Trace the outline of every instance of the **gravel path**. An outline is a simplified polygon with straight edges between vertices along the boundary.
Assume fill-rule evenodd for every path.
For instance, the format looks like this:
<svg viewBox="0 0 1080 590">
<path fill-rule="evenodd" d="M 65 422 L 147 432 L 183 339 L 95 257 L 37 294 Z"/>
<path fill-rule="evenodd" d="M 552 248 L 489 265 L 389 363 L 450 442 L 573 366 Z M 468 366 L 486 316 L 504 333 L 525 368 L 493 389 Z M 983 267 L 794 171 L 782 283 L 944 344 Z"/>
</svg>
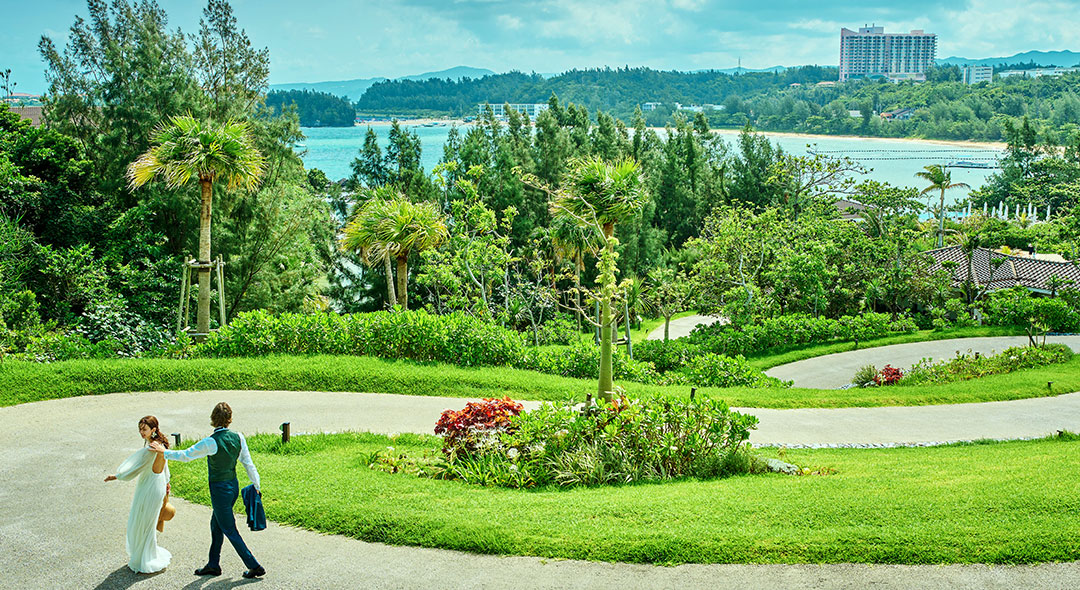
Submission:
<svg viewBox="0 0 1080 590">
<path fill-rule="evenodd" d="M 293 432 L 365 430 L 377 432 L 428 432 L 441 410 L 461 407 L 467 400 L 371 394 L 235 391 L 121 394 L 65 399 L 0 408 L 0 576 L 6 588 L 93 588 L 97 589 L 228 588 L 255 582 L 258 588 L 618 588 L 836 588 L 1003 588 L 1062 589 L 1080 587 L 1080 562 L 1011 567 L 974 565 L 937 566 L 797 565 L 693 565 L 665 567 L 480 555 L 369 543 L 277 525 L 243 536 L 270 573 L 260 582 L 241 581 L 242 563 L 227 547 L 223 554 L 224 577 L 198 579 L 190 573 L 205 562 L 209 508 L 174 499 L 178 512 L 160 541 L 173 555 L 172 565 L 162 574 L 141 577 L 127 571 L 122 538 L 133 488 L 129 482 L 101 482 L 140 442 L 135 428 L 139 416 L 156 414 L 167 432 L 181 432 L 186 440 L 207 434 L 209 409 L 219 400 L 228 400 L 236 412 L 235 428 L 243 432 L 276 432 L 280 422 L 291 421 Z M 986 433 L 1047 433 L 1062 427 L 1080 430 L 1080 393 L 1037 400 L 951 406 L 817 410 L 753 410 L 762 420 L 754 441 L 762 443 L 841 441 L 878 432 L 880 441 L 891 431 L 897 440 L 976 438 L 984 434 L 971 424 L 987 422 Z M 1009 416 L 1029 429 L 1006 430 Z M 273 495 L 273 482 L 264 482 L 265 493 Z"/>
<path fill-rule="evenodd" d="M 871 364 L 880 369 L 887 364 L 906 370 L 918 361 L 929 357 L 936 361 L 954 358 L 957 352 L 966 353 L 970 350 L 984 355 L 999 352 L 1011 346 L 1026 346 L 1028 342 L 1027 336 L 1010 336 L 1006 337 L 990 337 L 968 338 L 912 343 L 862 349 L 816 357 L 771 368 L 765 374 L 785 380 L 793 380 L 796 387 L 824 389 L 836 389 L 850 383 L 856 371 L 863 366 Z M 1046 341 L 1066 344 L 1075 352 L 1080 352 L 1080 336 L 1048 336 Z"/>
</svg>

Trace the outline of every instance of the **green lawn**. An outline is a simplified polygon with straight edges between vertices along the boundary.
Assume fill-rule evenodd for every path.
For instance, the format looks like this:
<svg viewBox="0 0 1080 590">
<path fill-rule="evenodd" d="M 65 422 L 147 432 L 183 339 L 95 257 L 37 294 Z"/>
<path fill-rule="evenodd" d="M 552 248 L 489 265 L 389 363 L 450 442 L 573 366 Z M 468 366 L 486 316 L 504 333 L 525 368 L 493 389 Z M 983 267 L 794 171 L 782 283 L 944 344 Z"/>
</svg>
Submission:
<svg viewBox="0 0 1080 590">
<path fill-rule="evenodd" d="M 1006 564 L 1080 560 L 1080 441 L 1075 436 L 1037 441 L 900 449 L 788 450 L 785 459 L 802 466 L 834 468 L 836 474 L 823 476 L 750 475 L 710 481 L 693 480 L 603 488 L 520 490 L 482 487 L 370 470 L 363 454 L 388 446 L 411 453 L 431 452 L 440 445 L 437 438 L 407 435 L 391 438 L 368 434 L 346 434 L 300 436 L 283 446 L 275 435 L 256 435 L 248 439 L 262 479 L 267 518 L 275 521 L 374 542 L 431 547 L 495 554 L 646 563 L 888 563 L 903 564 L 982 563 Z M 175 463 L 171 468 L 174 494 L 208 505 L 203 465 Z"/>
<path fill-rule="evenodd" d="M 48 364 L 9 361 L 0 365 L 0 406 L 83 395 L 146 391 L 237 390 L 350 391 L 458 397 L 510 397 L 521 400 L 583 400 L 587 392 L 596 392 L 596 382 L 495 367 L 470 368 L 441 364 L 426 364 L 361 357 L 323 355 L 307 357 L 278 356 L 223 359 L 124 359 L 93 361 L 71 361 Z M 900 386 L 848 390 L 716 388 L 699 388 L 699 392 L 723 399 L 733 406 L 771 408 L 883 406 L 905 406 L 1011 400 L 1080 391 L 1080 355 L 1071 361 L 1042 368 L 942 385 Z M 622 381 L 617 383 L 632 395 L 688 395 L 688 386 L 654 386 Z M 1053 391 L 1047 389 L 1047 381 L 1054 381 Z"/>
</svg>

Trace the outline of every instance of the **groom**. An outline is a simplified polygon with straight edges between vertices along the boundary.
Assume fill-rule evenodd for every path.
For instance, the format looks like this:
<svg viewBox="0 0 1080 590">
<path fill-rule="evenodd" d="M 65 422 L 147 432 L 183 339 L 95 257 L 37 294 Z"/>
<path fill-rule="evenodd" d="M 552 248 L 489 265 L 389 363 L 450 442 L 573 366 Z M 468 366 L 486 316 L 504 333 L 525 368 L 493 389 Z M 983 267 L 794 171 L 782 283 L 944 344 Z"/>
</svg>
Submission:
<svg viewBox="0 0 1080 590">
<path fill-rule="evenodd" d="M 184 451 L 167 450 L 156 442 L 150 445 L 151 451 L 163 453 L 165 459 L 187 462 L 207 456 L 212 514 L 210 526 L 212 538 L 207 565 L 194 571 L 196 575 L 216 576 L 221 574 L 220 557 L 223 537 L 227 537 L 248 569 L 243 574 L 243 578 L 254 578 L 265 575 L 265 570 L 252 555 L 237 530 L 233 508 L 239 494 L 239 487 L 235 467 L 238 460 L 242 463 L 252 483 L 261 496 L 259 475 L 251 459 L 246 441 L 241 434 L 228 430 L 232 417 L 232 410 L 226 402 L 216 404 L 211 414 L 211 424 L 215 429 L 212 435 L 198 442 Z"/>
</svg>

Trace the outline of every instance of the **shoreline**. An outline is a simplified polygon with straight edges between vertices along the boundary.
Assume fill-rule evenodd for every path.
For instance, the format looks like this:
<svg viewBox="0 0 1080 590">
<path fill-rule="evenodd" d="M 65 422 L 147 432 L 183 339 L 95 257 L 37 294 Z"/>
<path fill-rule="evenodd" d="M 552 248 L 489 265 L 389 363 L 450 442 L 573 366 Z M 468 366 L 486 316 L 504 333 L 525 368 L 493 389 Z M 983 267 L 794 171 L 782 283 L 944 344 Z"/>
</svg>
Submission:
<svg viewBox="0 0 1080 590">
<path fill-rule="evenodd" d="M 995 150 L 1004 150 L 1008 145 L 1003 142 L 993 142 L 969 140 L 958 140 L 884 137 L 870 136 L 811 134 L 790 132 L 754 130 L 769 137 L 802 138 L 809 140 L 836 139 L 859 141 L 880 141 L 898 143 L 917 142 L 952 147 L 969 148 L 979 148 Z M 464 127 L 474 124 L 460 119 L 417 118 L 413 119 L 399 118 L 398 122 L 403 126 L 412 127 L 428 125 L 451 127 L 451 126 Z M 738 129 L 711 129 L 712 133 L 725 137 L 737 137 L 742 131 Z M 386 120 L 360 122 L 353 126 L 360 127 L 379 127 L 391 125 L 391 121 Z M 656 131 L 663 131 L 665 127 L 649 127 L 648 129 Z"/>
</svg>

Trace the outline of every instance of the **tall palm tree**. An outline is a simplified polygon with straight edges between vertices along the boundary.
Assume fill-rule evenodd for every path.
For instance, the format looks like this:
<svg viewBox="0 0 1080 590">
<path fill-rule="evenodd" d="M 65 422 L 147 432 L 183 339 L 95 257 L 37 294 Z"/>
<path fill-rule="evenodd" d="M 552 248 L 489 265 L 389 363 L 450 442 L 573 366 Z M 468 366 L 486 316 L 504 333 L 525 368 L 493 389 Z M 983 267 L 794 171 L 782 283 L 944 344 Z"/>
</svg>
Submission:
<svg viewBox="0 0 1080 590">
<path fill-rule="evenodd" d="M 599 294 L 601 306 L 601 360 L 599 369 L 598 396 L 608 402 L 613 399 L 612 350 L 611 335 L 613 319 L 611 305 L 616 292 L 616 263 L 614 229 L 616 223 L 640 212 L 648 197 L 645 191 L 640 169 L 636 162 L 627 158 L 611 164 L 596 156 L 584 159 L 576 159 L 571 162 L 564 184 L 566 190 L 558 192 L 552 205 L 554 217 L 566 216 L 594 234 L 602 234 L 603 239 L 598 266 Z"/>
<path fill-rule="evenodd" d="M 923 189 L 920 194 L 926 194 L 930 192 L 940 190 L 940 202 L 938 210 L 938 218 L 939 224 L 937 234 L 937 248 L 942 248 L 944 240 L 944 230 L 945 212 L 944 199 L 946 190 L 957 188 L 970 188 L 968 184 L 964 183 L 951 183 L 951 171 L 947 171 L 942 167 L 938 165 L 929 165 L 924 167 L 924 171 L 915 173 L 915 176 L 928 181 L 930 185 Z"/>
<path fill-rule="evenodd" d="M 601 246 L 597 232 L 581 225 L 574 219 L 566 215 L 559 215 L 552 218 L 550 230 L 553 244 L 557 255 L 561 258 L 572 262 L 575 270 L 575 298 L 577 310 L 575 314 L 580 329 L 582 308 L 581 297 L 581 275 L 584 270 L 584 258 L 587 253 L 595 255 Z"/>
<path fill-rule="evenodd" d="M 378 261 L 383 263 L 387 286 L 387 302 L 392 307 L 397 301 L 394 279 L 393 262 L 394 256 L 390 249 L 383 247 L 377 232 L 380 221 L 388 216 L 387 205 L 390 201 L 400 197 L 401 193 L 391 186 L 381 186 L 366 191 L 365 200 L 354 213 L 351 221 L 347 224 L 345 235 L 341 242 L 342 248 L 346 250 L 357 251 L 367 265 L 372 265 Z"/>
<path fill-rule="evenodd" d="M 407 309 L 408 256 L 412 253 L 438 247 L 449 238 L 444 216 L 436 204 L 431 202 L 411 203 L 399 192 L 393 199 L 372 198 L 360 209 L 353 221 L 346 226 L 342 243 L 343 248 L 358 250 L 369 260 L 383 259 L 390 277 L 389 259 L 396 259 L 397 273 L 396 290 L 388 283 L 388 293 L 392 298 L 396 292 L 396 301 L 403 309 Z"/>
<path fill-rule="evenodd" d="M 127 175 L 130 188 L 135 190 L 158 176 L 171 188 L 181 188 L 196 178 L 201 190 L 199 257 L 197 327 L 197 338 L 203 338 L 209 331 L 212 196 L 214 181 L 225 180 L 229 189 L 255 190 L 266 167 L 265 159 L 252 142 L 247 123 L 230 120 L 223 124 L 198 120 L 188 115 L 173 117 L 159 126 L 151 136 L 151 148 L 128 166 Z"/>
</svg>

